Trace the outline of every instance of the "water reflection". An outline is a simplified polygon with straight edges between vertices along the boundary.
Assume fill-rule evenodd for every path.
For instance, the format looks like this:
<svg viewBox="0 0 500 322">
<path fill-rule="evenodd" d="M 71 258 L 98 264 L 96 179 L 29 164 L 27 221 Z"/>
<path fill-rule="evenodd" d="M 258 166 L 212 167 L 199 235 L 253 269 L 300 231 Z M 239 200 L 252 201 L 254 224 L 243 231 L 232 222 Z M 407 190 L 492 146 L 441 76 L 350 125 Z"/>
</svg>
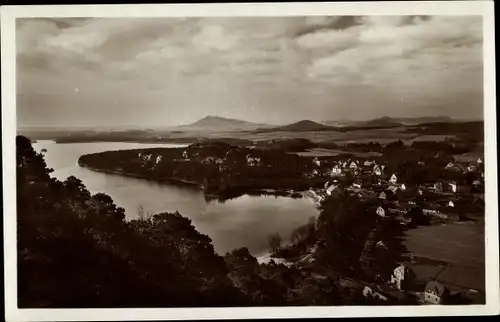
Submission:
<svg viewBox="0 0 500 322">
<path fill-rule="evenodd" d="M 178 211 L 183 215 L 190 218 L 197 229 L 212 238 L 216 251 L 222 254 L 235 248 L 246 247 L 254 254 L 258 255 L 268 251 L 267 236 L 278 231 L 286 241 L 294 228 L 307 222 L 310 216 L 318 216 L 318 211 L 309 200 L 296 198 L 268 196 L 252 196 L 246 195 L 222 202 L 214 200 L 208 202 L 201 191 L 188 187 L 152 182 L 141 179 L 97 172 L 77 166 L 77 161 L 80 155 L 111 150 L 117 150 L 162 147 L 173 147 L 186 146 L 179 144 L 149 144 L 110 142 L 57 144 L 52 141 L 40 141 L 34 144 L 36 151 L 47 150 L 44 154 L 47 165 L 55 170 L 52 175 L 63 181 L 72 174 L 81 180 L 91 193 L 103 192 L 111 196 L 117 205 L 125 208 L 127 219 L 137 218 L 139 214 L 138 207 L 142 206 L 144 213 L 174 212 Z"/>
</svg>

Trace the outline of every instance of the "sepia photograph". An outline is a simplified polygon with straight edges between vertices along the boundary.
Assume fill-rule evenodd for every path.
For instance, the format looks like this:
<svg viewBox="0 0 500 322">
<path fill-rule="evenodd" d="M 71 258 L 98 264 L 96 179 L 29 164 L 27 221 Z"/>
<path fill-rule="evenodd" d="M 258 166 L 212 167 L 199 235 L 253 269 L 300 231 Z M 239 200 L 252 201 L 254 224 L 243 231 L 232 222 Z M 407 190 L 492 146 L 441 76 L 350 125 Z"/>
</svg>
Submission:
<svg viewBox="0 0 500 322">
<path fill-rule="evenodd" d="M 264 317 L 433 315 L 483 314 L 499 311 L 498 231 L 494 83 L 493 17 L 490 2 L 451 1 L 440 10 L 422 3 L 407 7 L 383 3 L 319 4 L 294 4 L 288 12 L 282 4 L 200 5 L 145 5 L 108 7 L 44 6 L 2 8 L 2 66 L 2 113 L 4 226 L 6 299 L 13 320 L 85 320 L 84 308 L 96 314 L 113 308 L 121 319 L 142 318 L 134 309 L 158 310 L 148 318 L 241 317 Z M 168 310 L 185 310 L 178 316 Z"/>
</svg>

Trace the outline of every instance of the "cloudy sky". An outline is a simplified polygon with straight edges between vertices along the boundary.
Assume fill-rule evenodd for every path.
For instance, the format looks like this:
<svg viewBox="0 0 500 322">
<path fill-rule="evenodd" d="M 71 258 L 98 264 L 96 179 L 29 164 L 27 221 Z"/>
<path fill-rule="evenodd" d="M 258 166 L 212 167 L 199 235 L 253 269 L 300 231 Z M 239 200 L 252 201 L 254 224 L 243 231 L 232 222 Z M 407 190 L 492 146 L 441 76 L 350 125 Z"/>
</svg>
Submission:
<svg viewBox="0 0 500 322">
<path fill-rule="evenodd" d="M 373 16 L 369 17 L 340 16 L 336 17 L 218 18 L 128 18 L 18 19 L 16 36 L 17 62 L 17 110 L 19 126 L 167 126 L 190 123 L 208 114 L 276 124 L 308 119 L 314 120 L 365 119 L 384 116 L 409 117 L 443 115 L 459 118 L 481 118 L 483 101 L 482 64 L 482 22 L 480 16 L 387 17 Z"/>
</svg>

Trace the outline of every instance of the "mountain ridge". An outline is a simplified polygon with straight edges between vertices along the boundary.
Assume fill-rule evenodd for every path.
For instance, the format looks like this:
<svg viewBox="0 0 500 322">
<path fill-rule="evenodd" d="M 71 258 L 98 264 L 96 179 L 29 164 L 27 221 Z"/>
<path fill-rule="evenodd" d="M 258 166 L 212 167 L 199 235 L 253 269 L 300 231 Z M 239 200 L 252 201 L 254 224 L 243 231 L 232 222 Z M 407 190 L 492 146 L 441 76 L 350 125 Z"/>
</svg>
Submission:
<svg viewBox="0 0 500 322">
<path fill-rule="evenodd" d="M 176 129 L 189 130 L 234 130 L 238 129 L 242 130 L 255 129 L 259 127 L 264 127 L 269 125 L 266 124 L 256 123 L 242 120 L 238 119 L 222 117 L 213 115 L 208 115 L 203 118 L 190 124 L 177 126 Z"/>
</svg>

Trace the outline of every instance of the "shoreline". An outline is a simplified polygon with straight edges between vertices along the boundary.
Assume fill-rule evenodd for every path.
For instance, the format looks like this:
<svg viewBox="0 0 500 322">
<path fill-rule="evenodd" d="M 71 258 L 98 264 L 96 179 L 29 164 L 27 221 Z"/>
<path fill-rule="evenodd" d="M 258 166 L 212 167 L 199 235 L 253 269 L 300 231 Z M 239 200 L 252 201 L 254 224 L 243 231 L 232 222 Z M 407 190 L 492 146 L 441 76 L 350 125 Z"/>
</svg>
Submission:
<svg viewBox="0 0 500 322">
<path fill-rule="evenodd" d="M 150 181 L 156 181 L 160 183 L 168 182 L 169 183 L 180 184 L 193 187 L 196 187 L 203 190 L 203 185 L 196 182 L 176 178 L 168 177 L 159 178 L 154 180 L 145 176 L 134 174 L 128 173 L 118 170 L 107 170 L 91 167 L 84 164 L 79 163 L 79 166 L 93 171 L 102 173 L 119 175 L 127 177 L 142 179 Z"/>
<path fill-rule="evenodd" d="M 297 191 L 290 189 L 247 189 L 234 194 L 228 193 L 220 194 L 206 193 L 203 184 L 193 181 L 170 177 L 156 178 L 151 178 L 146 176 L 129 173 L 119 170 L 108 170 L 91 167 L 83 163 L 78 162 L 78 165 L 83 168 L 102 173 L 111 174 L 157 182 L 158 183 L 167 183 L 181 185 L 191 187 L 203 191 L 205 198 L 209 201 L 213 200 L 226 201 L 240 197 L 244 195 L 255 196 L 260 196 L 264 195 L 280 197 L 298 198 L 296 199 L 304 198 L 303 191 Z"/>
</svg>

